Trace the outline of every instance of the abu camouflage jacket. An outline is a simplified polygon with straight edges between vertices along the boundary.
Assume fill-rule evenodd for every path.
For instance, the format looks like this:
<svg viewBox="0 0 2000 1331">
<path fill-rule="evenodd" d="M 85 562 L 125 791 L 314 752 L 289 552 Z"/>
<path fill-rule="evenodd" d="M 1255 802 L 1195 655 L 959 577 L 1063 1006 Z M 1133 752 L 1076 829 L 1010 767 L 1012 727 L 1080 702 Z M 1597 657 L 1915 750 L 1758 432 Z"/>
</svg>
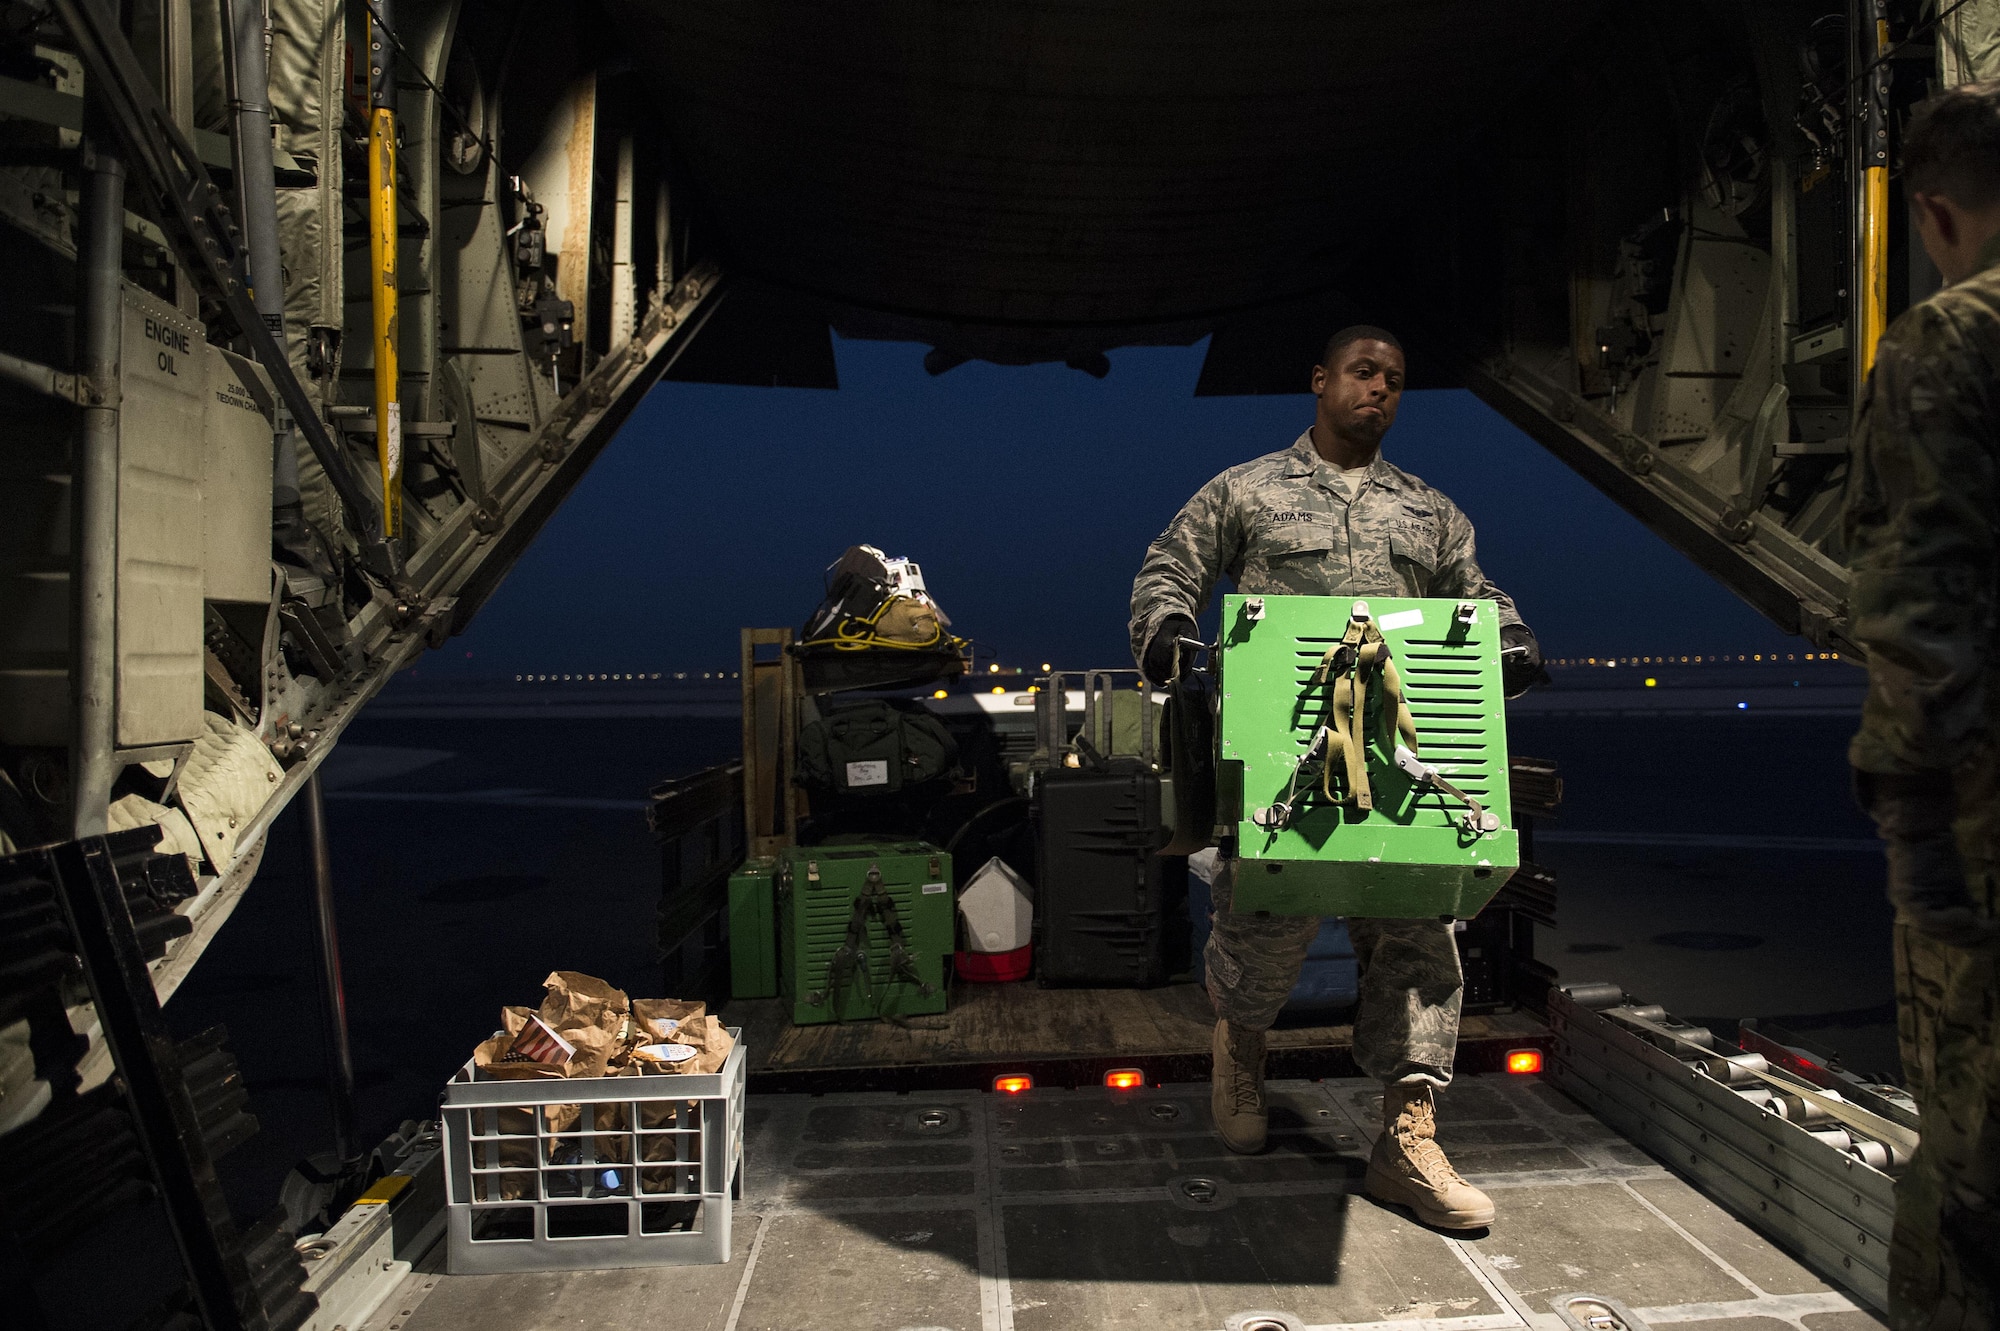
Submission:
<svg viewBox="0 0 2000 1331">
<path fill-rule="evenodd" d="M 2000 603 L 2000 384 L 2000 238 L 1982 252 L 1983 269 L 1899 315 L 1881 339 L 1859 409 L 1843 511 L 1843 536 L 1850 573 L 1849 628 L 1869 656 L 1869 691 L 1849 758 L 1862 770 L 1889 773 L 1950 769 L 1980 754 L 1990 738 L 1996 691 L 1996 603 Z"/>
<path fill-rule="evenodd" d="M 1132 649 L 1137 659 L 1159 623 L 1176 612 L 1198 620 L 1222 576 L 1228 576 L 1241 593 L 1460 598 L 1494 600 L 1502 626 L 1522 622 L 1510 598 L 1485 577 L 1475 560 L 1473 524 L 1445 495 L 1377 456 L 1351 501 L 1334 468 L 1319 457 L 1307 432 L 1288 449 L 1230 469 L 1203 486 L 1149 548 L 1133 587 L 1130 626 Z"/>
</svg>

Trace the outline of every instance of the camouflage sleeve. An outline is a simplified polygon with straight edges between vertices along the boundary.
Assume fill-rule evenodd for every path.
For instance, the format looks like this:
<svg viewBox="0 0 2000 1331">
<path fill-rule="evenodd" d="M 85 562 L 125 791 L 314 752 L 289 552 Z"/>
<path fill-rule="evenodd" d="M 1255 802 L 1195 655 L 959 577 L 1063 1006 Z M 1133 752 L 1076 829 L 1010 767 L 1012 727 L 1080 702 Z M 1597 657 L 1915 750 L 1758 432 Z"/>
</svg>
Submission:
<svg viewBox="0 0 2000 1331">
<path fill-rule="evenodd" d="M 1145 646 L 1160 623 L 1174 613 L 1198 620 L 1242 541 L 1243 524 L 1227 472 L 1205 484 L 1150 546 L 1133 585 L 1129 626 L 1134 661 L 1142 660 Z"/>
<path fill-rule="evenodd" d="M 1869 686 L 1860 729 L 1850 744 L 1850 760 L 1861 770 L 1891 774 L 1950 769 L 1971 755 L 1986 734 L 1984 674 L 1994 613 L 1995 513 L 1999 513 L 1988 368 L 1970 349 L 1948 312 L 1928 303 L 1913 310 L 1883 340 L 1863 398 L 1843 508 L 1843 528 L 1850 570 L 1850 630 L 1869 655 Z"/>
<path fill-rule="evenodd" d="M 1469 518 L 1453 503 L 1438 494 L 1437 501 L 1444 519 L 1435 573 L 1427 595 L 1443 598 L 1486 600 L 1495 602 L 1500 626 L 1524 623 L 1512 599 L 1486 576 L 1476 561 L 1474 528 Z"/>
</svg>

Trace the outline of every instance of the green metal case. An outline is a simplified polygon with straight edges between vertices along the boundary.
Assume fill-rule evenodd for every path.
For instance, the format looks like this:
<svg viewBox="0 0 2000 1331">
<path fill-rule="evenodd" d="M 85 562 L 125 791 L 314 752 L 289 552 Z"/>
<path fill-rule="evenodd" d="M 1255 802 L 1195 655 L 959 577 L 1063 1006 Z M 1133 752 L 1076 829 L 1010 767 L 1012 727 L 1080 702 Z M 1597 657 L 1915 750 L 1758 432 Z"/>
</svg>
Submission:
<svg viewBox="0 0 2000 1331">
<path fill-rule="evenodd" d="M 1285 799 L 1299 760 L 1331 713 L 1332 684 L 1312 679 L 1326 651 L 1341 640 L 1358 599 L 1349 597 L 1231 595 L 1224 598 L 1219 655 L 1218 824 L 1233 827 L 1239 864 L 1234 890 L 1234 909 L 1278 914 L 1402 918 L 1475 916 L 1519 865 L 1518 835 L 1512 829 L 1497 616 L 1493 602 L 1369 597 L 1367 608 L 1399 668 L 1417 732 L 1420 759 L 1499 818 L 1498 829 L 1476 833 L 1463 825 L 1465 806 L 1398 769 L 1381 740 L 1379 679 L 1369 690 L 1367 766 L 1376 806 L 1367 812 L 1326 800 L 1316 779 L 1284 826 L 1259 826 L 1256 815 Z"/>
<path fill-rule="evenodd" d="M 776 859 L 762 857 L 749 859 L 729 878 L 727 903 L 731 968 L 731 997 L 743 999 L 776 997 L 779 991 L 777 964 L 774 877 Z"/>
<path fill-rule="evenodd" d="M 796 1025 L 937 1013 L 946 1010 L 945 959 L 955 945 L 955 899 L 951 889 L 951 856 L 921 841 L 789 848 L 780 852 L 775 870 L 780 990 Z M 918 982 L 891 975 L 889 937 L 882 917 L 872 913 L 864 920 L 868 985 L 862 985 L 859 971 L 836 993 L 827 993 L 834 956 L 845 941 L 855 902 L 867 889 L 870 872 L 879 874 L 883 890 L 893 902 L 918 976 L 933 992 L 924 995 Z"/>
</svg>

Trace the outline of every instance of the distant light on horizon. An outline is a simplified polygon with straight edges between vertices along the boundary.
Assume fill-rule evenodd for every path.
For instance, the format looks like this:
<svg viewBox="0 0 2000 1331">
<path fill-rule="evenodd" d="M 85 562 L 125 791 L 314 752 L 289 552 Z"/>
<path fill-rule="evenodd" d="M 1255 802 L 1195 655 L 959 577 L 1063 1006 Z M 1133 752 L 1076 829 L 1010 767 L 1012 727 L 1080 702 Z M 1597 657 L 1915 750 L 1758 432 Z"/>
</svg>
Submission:
<svg viewBox="0 0 2000 1331">
<path fill-rule="evenodd" d="M 1630 666 L 1665 664 L 1765 664 L 1776 665 L 1803 661 L 1821 663 L 1843 659 L 1836 651 L 1798 654 L 1758 653 L 1746 654 L 1625 656 L 1604 658 L 1592 657 L 1565 657 L 1549 658 L 1546 663 L 1551 666 L 1616 668 L 1621 665 Z"/>
<path fill-rule="evenodd" d="M 581 682 L 622 682 L 645 683 L 656 681 L 683 681 L 692 679 L 694 672 L 681 671 L 583 672 L 564 673 L 559 671 L 546 673 L 537 672 L 517 673 L 513 676 L 514 682 L 531 683 Z M 724 680 L 740 678 L 740 672 L 699 672 L 702 679 Z"/>
</svg>

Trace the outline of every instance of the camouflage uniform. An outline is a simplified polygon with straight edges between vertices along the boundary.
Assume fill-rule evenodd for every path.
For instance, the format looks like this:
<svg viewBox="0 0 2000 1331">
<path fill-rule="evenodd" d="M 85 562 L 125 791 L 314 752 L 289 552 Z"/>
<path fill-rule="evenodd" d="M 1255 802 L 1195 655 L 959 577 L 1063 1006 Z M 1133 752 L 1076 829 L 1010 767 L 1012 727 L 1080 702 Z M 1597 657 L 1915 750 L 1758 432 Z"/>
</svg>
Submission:
<svg viewBox="0 0 2000 1331">
<path fill-rule="evenodd" d="M 1351 499 L 1333 467 L 1320 458 L 1307 433 L 1288 449 L 1230 469 L 1202 487 L 1150 548 L 1134 584 L 1130 630 L 1136 659 L 1162 621 L 1177 613 L 1197 619 L 1225 574 L 1245 594 L 1431 597 L 1494 600 L 1502 625 L 1522 622 L 1511 600 L 1488 580 L 1475 562 L 1472 524 L 1446 496 L 1378 456 Z M 1353 1052 L 1364 1073 L 1381 1080 L 1449 1084 L 1459 1022 L 1463 976 L 1451 924 L 1437 920 L 1350 919 L 1348 925 L 1361 973 Z M 1226 859 L 1217 864 L 1213 885 L 1214 927 L 1204 956 L 1210 994 L 1219 1017 L 1241 1030 L 1266 1031 L 1295 984 L 1319 919 L 1235 912 L 1230 908 L 1235 864 Z"/>
<path fill-rule="evenodd" d="M 1849 564 L 1851 631 L 1869 653 L 1869 693 L 1849 758 L 1864 773 L 1951 773 L 1959 812 L 1953 829 L 1973 903 L 1990 914 L 2000 908 L 2000 766 L 1994 746 L 1999 727 L 2000 530 L 2000 241 L 1982 253 L 1983 270 L 1905 312 L 1883 337 L 1858 416 L 1843 522 Z M 1907 1083 L 1922 1108 L 1922 1146 L 1900 1182 L 1891 1265 L 1891 1322 L 1900 1329 L 1992 1327 L 2000 1240 L 2000 1000 L 1994 954 L 1943 946 L 1899 921 L 1894 930 L 1899 1032 Z"/>
</svg>

